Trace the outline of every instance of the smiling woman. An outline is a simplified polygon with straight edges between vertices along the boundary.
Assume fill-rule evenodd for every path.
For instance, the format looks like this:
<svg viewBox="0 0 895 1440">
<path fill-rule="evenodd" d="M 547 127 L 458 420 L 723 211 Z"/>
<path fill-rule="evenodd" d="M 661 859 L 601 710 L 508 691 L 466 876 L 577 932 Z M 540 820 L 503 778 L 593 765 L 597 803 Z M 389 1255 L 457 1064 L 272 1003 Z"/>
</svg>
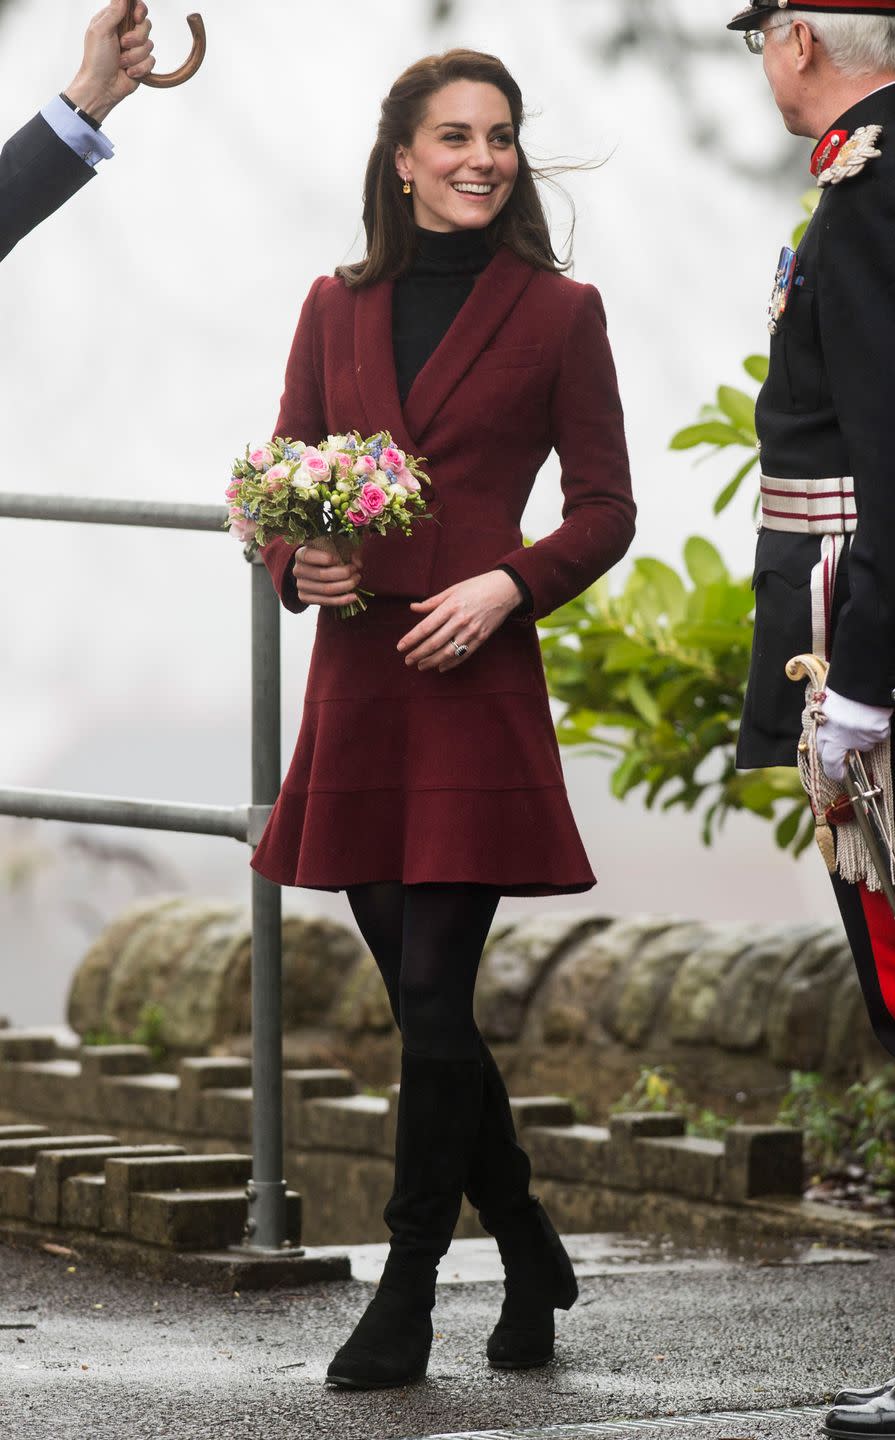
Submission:
<svg viewBox="0 0 895 1440">
<path fill-rule="evenodd" d="M 524 109 L 519 86 L 496 56 L 457 50 L 419 61 L 400 77 L 385 100 L 365 188 L 366 258 L 314 283 L 296 331 L 276 433 L 296 439 L 391 431 L 399 454 L 426 455 L 430 517 L 411 537 L 369 535 L 350 561 L 273 539 L 262 552 L 286 608 L 321 607 L 296 752 L 253 862 L 259 873 L 280 884 L 345 890 L 359 927 L 379 966 L 403 1043 L 394 1191 L 385 1214 L 393 1239 L 378 1293 L 327 1371 L 331 1384 L 360 1389 L 403 1384 L 424 1374 L 431 1344 L 436 1269 L 450 1242 L 464 1190 L 499 1245 L 506 1272 L 506 1300 L 486 1350 L 492 1365 L 507 1369 L 546 1364 L 554 1352 L 554 1307 L 569 1308 L 578 1292 L 570 1260 L 539 1201 L 529 1193 L 530 1165 L 517 1140 L 501 1073 L 474 1024 L 473 997 L 482 949 L 501 895 L 556 895 L 588 890 L 595 880 L 567 799 L 534 621 L 582 591 L 622 556 L 632 538 L 634 513 L 620 403 L 599 294 L 561 274 L 533 173 L 519 141 Z M 537 473 L 553 447 L 563 463 L 564 523 L 530 548 L 522 545 L 521 517 Z M 362 582 L 373 594 L 364 614 L 345 622 L 337 616 Z"/>
<path fill-rule="evenodd" d="M 366 170 L 363 213 L 368 255 L 359 264 L 340 267 L 338 273 L 348 286 L 365 285 L 407 273 L 418 249 L 415 226 L 442 233 L 473 228 L 485 232 L 491 253 L 501 244 L 510 244 L 517 254 L 540 268 L 564 270 L 553 248 L 533 169 L 519 140 L 525 114 L 521 89 L 497 57 L 460 49 L 423 59 L 406 70 L 383 101 L 377 137 Z"/>
<path fill-rule="evenodd" d="M 511 197 L 519 167 L 514 128 L 508 98 L 494 85 L 459 79 L 433 96 L 409 146 L 399 145 L 396 150 L 397 169 L 404 183 L 404 193 L 414 193 L 414 217 L 416 224 L 431 231 L 448 232 L 468 228 L 483 228 L 492 223 Z"/>
</svg>

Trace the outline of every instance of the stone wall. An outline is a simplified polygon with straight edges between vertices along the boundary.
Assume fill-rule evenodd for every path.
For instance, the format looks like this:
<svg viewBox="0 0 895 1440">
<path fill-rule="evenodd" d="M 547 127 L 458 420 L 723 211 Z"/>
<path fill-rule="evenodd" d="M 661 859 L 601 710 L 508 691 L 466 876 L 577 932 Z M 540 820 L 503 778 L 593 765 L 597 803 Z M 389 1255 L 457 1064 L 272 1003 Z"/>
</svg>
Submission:
<svg viewBox="0 0 895 1440">
<path fill-rule="evenodd" d="M 252 1106 L 249 1063 L 234 1057 L 191 1057 L 180 1060 L 176 1073 L 153 1072 L 148 1049 L 138 1046 L 86 1046 L 66 1052 L 50 1034 L 0 1029 L 0 1167 L 0 1220 L 32 1220 L 81 1228 L 102 1228 L 159 1244 L 197 1244 L 200 1238 L 190 1206 L 172 1204 L 171 1187 L 207 1189 L 209 1170 L 220 1170 L 222 1234 L 239 1234 L 240 1186 L 251 1173 L 243 1156 L 250 1147 Z M 568 1100 L 552 1096 L 513 1098 L 516 1123 L 532 1158 L 536 1187 L 549 1198 L 558 1224 L 565 1231 L 588 1231 L 619 1223 L 648 1228 L 658 1215 L 747 1204 L 762 1196 L 799 1197 L 802 1184 L 802 1134 L 782 1127 L 733 1127 L 724 1143 L 686 1137 L 684 1119 L 676 1115 L 616 1115 L 607 1127 L 577 1124 Z M 387 1238 L 381 1215 L 392 1184 L 397 1086 L 380 1096 L 361 1093 L 352 1074 L 334 1069 L 287 1071 L 283 1077 L 285 1177 L 303 1217 L 302 1242 L 311 1245 L 353 1243 Z M 473 1213 L 464 1213 L 459 1233 L 479 1234 Z M 126 1189 L 115 1203 L 107 1163 Z M 179 1221 L 172 1229 L 171 1216 L 179 1207 Z M 131 1207 L 130 1192 L 144 1196 Z"/>
<path fill-rule="evenodd" d="M 751 1120 L 773 1118 L 792 1069 L 817 1070 L 845 1083 L 886 1061 L 869 1028 L 845 937 L 838 927 L 804 924 L 784 928 L 643 916 L 621 920 L 566 911 L 495 926 L 483 960 L 477 995 L 477 1020 L 517 1094 L 559 1092 L 572 1098 L 578 1118 L 601 1119 L 646 1066 L 672 1066 L 692 1101 Z M 72 987 L 68 1017 L 75 1030 L 100 1029 L 127 1036 L 147 1001 L 156 1001 L 163 1010 L 163 1037 L 174 1056 L 205 1051 L 249 1055 L 249 945 L 247 916 L 235 908 L 173 898 L 144 903 L 118 919 L 87 954 Z M 295 1068 L 349 1068 L 365 1086 L 384 1087 L 396 1080 L 400 1064 L 397 1038 L 378 972 L 353 932 L 333 921 L 296 918 L 284 922 L 284 1003 L 287 1062 Z"/>
</svg>

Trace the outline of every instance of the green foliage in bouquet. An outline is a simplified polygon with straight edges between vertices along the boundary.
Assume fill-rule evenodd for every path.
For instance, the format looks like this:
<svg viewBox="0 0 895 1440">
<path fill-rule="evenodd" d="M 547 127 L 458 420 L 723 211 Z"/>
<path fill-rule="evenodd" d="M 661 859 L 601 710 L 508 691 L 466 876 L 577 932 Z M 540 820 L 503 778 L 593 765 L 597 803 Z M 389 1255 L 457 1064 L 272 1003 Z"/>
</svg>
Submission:
<svg viewBox="0 0 895 1440">
<path fill-rule="evenodd" d="M 705 538 L 691 537 L 684 548 L 686 578 L 656 558 L 638 557 L 622 593 L 613 595 L 605 578 L 541 623 L 542 648 L 550 693 L 565 706 L 557 727 L 560 743 L 614 758 L 612 793 L 621 799 L 640 787 L 647 807 L 702 809 L 702 838 L 709 845 L 729 812 L 744 810 L 776 822 L 777 844 L 800 852 L 812 839 L 813 825 L 795 769 L 778 768 L 736 773 L 734 752 L 751 649 L 753 598 L 749 581 L 732 578 L 716 548 Z"/>
</svg>

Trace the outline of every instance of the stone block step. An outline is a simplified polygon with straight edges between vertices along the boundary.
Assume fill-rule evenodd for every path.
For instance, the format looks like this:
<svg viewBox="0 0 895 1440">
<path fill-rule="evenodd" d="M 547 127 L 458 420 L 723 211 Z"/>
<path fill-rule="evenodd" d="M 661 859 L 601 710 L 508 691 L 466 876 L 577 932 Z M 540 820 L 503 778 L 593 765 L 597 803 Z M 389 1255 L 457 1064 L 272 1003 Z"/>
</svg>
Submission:
<svg viewBox="0 0 895 1440">
<path fill-rule="evenodd" d="M 388 1154 L 393 1145 L 392 1101 L 385 1097 L 357 1095 L 340 1098 L 326 1098 L 307 1101 L 301 1108 L 300 1129 L 291 1135 L 291 1142 L 301 1148 L 317 1148 L 373 1154 Z"/>
<path fill-rule="evenodd" d="M 572 1125 L 575 1119 L 572 1104 L 565 1098 L 553 1096 L 532 1096 L 530 1097 L 510 1097 L 510 1106 L 517 1129 L 522 1130 L 532 1126 L 545 1126 L 550 1127 Z"/>
<path fill-rule="evenodd" d="M 208 1089 L 202 1092 L 199 1110 L 199 1123 L 195 1127 L 199 1133 L 214 1136 L 224 1136 L 238 1140 L 250 1141 L 252 1133 L 252 1091 L 249 1085 Z"/>
<path fill-rule="evenodd" d="M 0 1217 L 14 1219 L 27 1219 L 31 1216 L 33 1201 L 34 1167 L 28 1165 L 0 1167 Z"/>
<path fill-rule="evenodd" d="M 130 1226 L 132 1201 L 137 1193 L 149 1191 L 191 1190 L 202 1191 L 218 1186 L 245 1186 L 251 1177 L 252 1161 L 251 1156 L 237 1154 L 135 1158 L 108 1158 L 105 1163 L 105 1181 L 103 1203 L 103 1228 L 114 1233 L 127 1233 Z"/>
<path fill-rule="evenodd" d="M 113 1045 L 81 1046 L 79 1052 L 81 1068 L 85 1083 L 105 1076 L 143 1074 L 149 1072 L 152 1062 L 151 1052 L 147 1046 L 131 1044 L 119 1044 Z"/>
<path fill-rule="evenodd" d="M 165 1190 L 135 1193 L 131 1196 L 129 1234 L 135 1240 L 175 1249 L 214 1249 L 239 1244 L 243 1238 L 248 1212 L 248 1202 L 244 1188 L 215 1189 L 196 1191 Z M 294 1192 L 286 1191 L 287 1235 L 297 1243 L 301 1233 L 301 1197 Z"/>
<path fill-rule="evenodd" d="M 235 1057 L 222 1056 L 218 1057 L 193 1057 L 182 1059 L 178 1067 L 179 1086 L 177 1096 L 177 1126 L 180 1131 L 200 1130 L 204 1128 L 203 1112 L 205 1095 L 210 1090 L 216 1091 L 247 1087 L 251 1085 L 251 1064 L 249 1060 Z"/>
<path fill-rule="evenodd" d="M 44 1060 L 25 1060 L 3 1067 L 3 1098 L 19 1112 L 34 1115 L 46 1115 L 56 1126 L 63 1119 L 92 1126 L 96 1121 L 91 1104 L 80 1084 L 80 1064 L 75 1060 L 63 1057 Z"/>
<path fill-rule="evenodd" d="M 114 1146 L 120 1144 L 118 1137 L 106 1134 L 88 1134 L 84 1135 L 75 1133 L 70 1135 L 42 1135 L 20 1139 L 4 1140 L 0 1139 L 0 1166 L 28 1164 L 32 1163 L 38 1154 L 44 1151 L 76 1148 L 85 1149 Z"/>
<path fill-rule="evenodd" d="M 41 1060 L 52 1058 L 57 1052 L 57 1040 L 55 1034 L 46 1031 L 21 1029 L 21 1030 L 0 1030 L 0 1061 L 14 1062 Z"/>
<path fill-rule="evenodd" d="M 759 1196 L 801 1196 L 803 1181 L 803 1131 L 783 1126 L 731 1126 L 725 1134 L 725 1156 L 723 1186 L 723 1199 L 737 1203 Z"/>
<path fill-rule="evenodd" d="M 640 1189 L 671 1193 L 705 1201 L 714 1201 L 720 1190 L 724 1147 L 721 1142 L 693 1137 L 670 1137 L 666 1138 L 644 1138 L 637 1143 L 637 1154 Z"/>
<path fill-rule="evenodd" d="M 50 1134 L 48 1128 L 40 1125 L 18 1124 L 0 1125 L 0 1143 L 6 1140 L 28 1139 Z"/>
<path fill-rule="evenodd" d="M 604 1127 L 574 1124 L 560 1127 L 531 1127 L 525 1131 L 525 1145 L 537 1176 L 551 1179 L 602 1182 L 605 1178 L 610 1143 L 609 1130 Z"/>
<path fill-rule="evenodd" d="M 151 1129 L 169 1133 L 177 1129 L 175 1121 L 177 1107 L 179 1083 L 177 1076 L 162 1071 L 145 1074 L 107 1075 L 102 1077 L 96 1087 L 96 1110 L 101 1122 L 140 1130 Z"/>
<path fill-rule="evenodd" d="M 104 1174 L 86 1174 L 80 1173 L 63 1180 L 60 1188 L 59 1225 L 64 1228 L 76 1228 L 97 1233 L 102 1231 L 103 1199 L 105 1180 Z"/>
<path fill-rule="evenodd" d="M 36 1222 L 56 1225 L 60 1219 L 61 1186 L 69 1177 L 80 1174 L 97 1173 L 104 1184 L 106 1158 L 146 1158 L 160 1156 L 168 1157 L 185 1154 L 182 1147 L 170 1145 L 116 1146 L 99 1146 L 92 1148 L 76 1148 L 55 1150 L 38 1154 L 35 1163 L 33 1217 Z"/>
</svg>

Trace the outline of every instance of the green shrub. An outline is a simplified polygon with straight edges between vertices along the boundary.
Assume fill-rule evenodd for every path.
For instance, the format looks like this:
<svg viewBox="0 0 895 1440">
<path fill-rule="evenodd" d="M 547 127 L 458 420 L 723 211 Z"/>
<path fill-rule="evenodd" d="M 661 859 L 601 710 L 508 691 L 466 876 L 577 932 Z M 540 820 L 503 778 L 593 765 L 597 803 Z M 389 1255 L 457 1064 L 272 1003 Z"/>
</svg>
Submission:
<svg viewBox="0 0 895 1440">
<path fill-rule="evenodd" d="M 709 845 L 730 811 L 746 811 L 775 822 L 777 844 L 798 853 L 810 843 L 814 830 L 796 770 L 784 767 L 737 773 L 734 757 L 752 642 L 753 595 L 748 581 L 732 577 L 717 550 L 708 540 L 694 535 L 684 546 L 685 578 L 656 558 L 638 557 L 622 592 L 613 595 L 605 578 L 540 623 L 542 649 L 549 691 L 564 707 L 556 729 L 561 744 L 614 758 L 611 789 L 618 799 L 641 787 L 647 808 L 701 810 L 703 840 Z"/>
</svg>

